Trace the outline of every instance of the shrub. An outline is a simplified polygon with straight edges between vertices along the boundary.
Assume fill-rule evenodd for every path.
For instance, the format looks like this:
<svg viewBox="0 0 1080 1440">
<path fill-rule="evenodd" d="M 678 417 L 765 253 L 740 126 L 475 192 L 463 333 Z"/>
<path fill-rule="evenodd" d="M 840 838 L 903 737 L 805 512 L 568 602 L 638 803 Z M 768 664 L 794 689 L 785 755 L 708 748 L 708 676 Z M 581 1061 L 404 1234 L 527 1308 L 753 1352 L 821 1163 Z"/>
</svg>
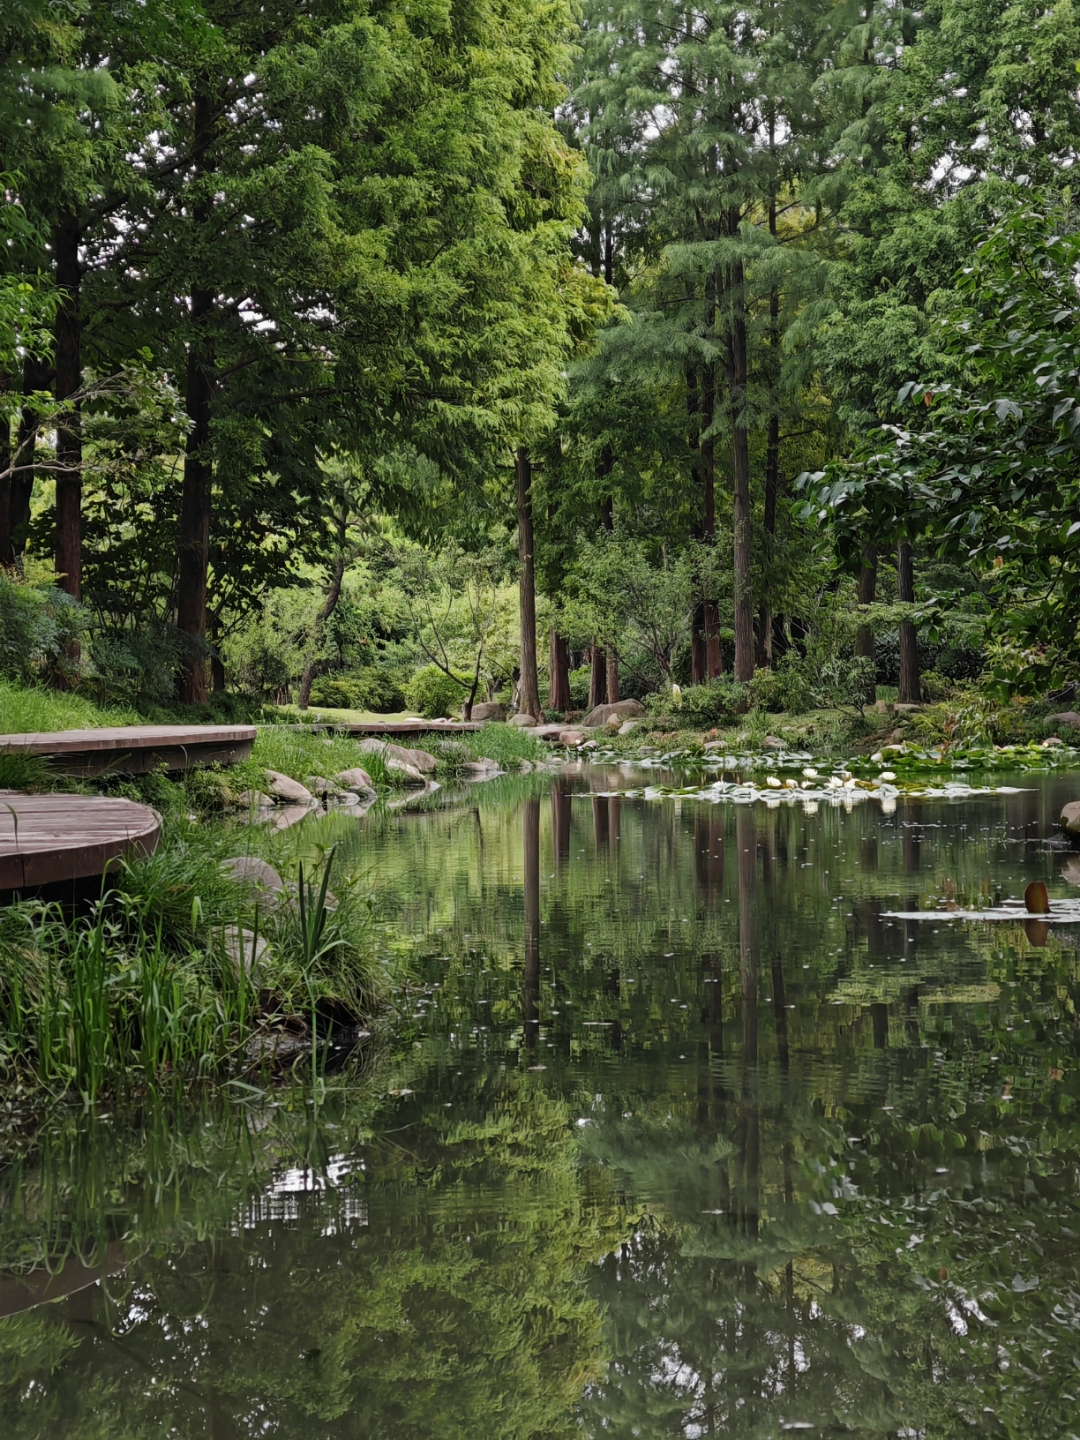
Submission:
<svg viewBox="0 0 1080 1440">
<path fill-rule="evenodd" d="M 89 628 L 89 615 L 79 604 L 52 584 L 35 584 L 17 578 L 0 569 L 0 675 L 28 681 L 45 676 L 57 665 L 66 665 L 66 650 Z"/>
<path fill-rule="evenodd" d="M 569 672 L 569 677 L 571 701 L 571 709 L 577 711 L 584 711 L 588 704 L 591 673 L 589 666 L 582 666 Z"/>
<path fill-rule="evenodd" d="M 731 724 L 751 707 L 751 692 L 749 687 L 724 676 L 682 689 L 681 696 L 675 698 L 666 689 L 649 697 L 646 707 L 650 714 L 664 717 L 684 728 L 704 729 Z"/>
<path fill-rule="evenodd" d="M 468 693 L 471 683 L 448 675 L 434 665 L 428 665 L 415 672 L 405 687 L 406 699 L 410 707 L 429 718 L 453 715 L 459 710 Z"/>
<path fill-rule="evenodd" d="M 373 666 L 348 674 L 338 674 L 318 678 L 312 687 L 311 704 L 319 706 L 382 713 L 393 713 L 405 708 L 405 697 L 399 682 L 387 666 Z"/>
</svg>

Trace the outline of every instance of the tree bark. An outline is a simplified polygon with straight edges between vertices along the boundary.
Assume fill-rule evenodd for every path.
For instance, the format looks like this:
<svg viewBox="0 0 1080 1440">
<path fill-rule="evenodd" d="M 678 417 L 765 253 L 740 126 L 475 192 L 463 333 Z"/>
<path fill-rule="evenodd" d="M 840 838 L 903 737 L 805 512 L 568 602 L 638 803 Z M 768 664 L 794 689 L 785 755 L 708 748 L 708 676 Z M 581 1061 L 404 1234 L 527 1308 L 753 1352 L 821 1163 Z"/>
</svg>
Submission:
<svg viewBox="0 0 1080 1440">
<path fill-rule="evenodd" d="M 742 263 L 737 261 L 731 267 L 731 313 L 728 338 L 728 382 L 732 421 L 733 484 L 735 663 L 735 680 L 745 683 L 752 679 L 755 671 L 749 437 L 746 412 L 748 375 L 747 330 Z M 737 234 L 737 223 L 730 233 Z"/>
<path fill-rule="evenodd" d="M 569 649 L 567 640 L 553 627 L 550 636 L 550 664 L 549 705 L 552 710 L 564 714 L 572 708 L 569 675 Z"/>
<path fill-rule="evenodd" d="M 212 290 L 195 285 L 191 291 L 190 312 L 194 333 L 188 350 L 186 384 L 186 410 L 190 423 L 185 455 L 179 537 L 177 627 L 188 639 L 188 650 L 181 663 L 180 699 L 187 703 L 200 703 L 206 700 L 207 686 L 205 646 L 213 468 L 210 445 L 213 392 L 213 344 L 209 331 L 214 302 Z M 198 92 L 194 101 L 194 152 L 196 174 L 204 173 L 206 152 L 214 135 L 214 114 L 208 94 Z M 209 220 L 209 208 L 198 206 L 193 218 L 199 230 Z"/>
<path fill-rule="evenodd" d="M 14 553 L 12 544 L 11 501 L 13 477 L 9 474 L 4 478 L 0 478 L 0 566 L 9 567 L 14 564 Z M 10 469 L 12 462 L 11 421 L 0 416 L 0 474 Z M 6 370 L 0 366 L 0 396 L 10 392 L 10 380 Z"/>
<path fill-rule="evenodd" d="M 903 620 L 900 624 L 900 656 L 899 703 L 921 703 L 921 693 L 916 629 L 913 620 Z M 897 550 L 898 597 L 901 602 L 914 602 L 914 575 L 912 551 L 909 541 L 901 540 Z"/>
<path fill-rule="evenodd" d="M 588 710 L 592 710 L 596 706 L 607 702 L 607 667 L 605 654 L 602 648 L 594 643 L 590 650 L 590 682 L 588 704 Z"/>
<path fill-rule="evenodd" d="M 620 690 L 618 660 L 617 654 L 609 649 L 606 655 L 606 681 L 607 703 L 616 703 L 620 697 Z"/>
<path fill-rule="evenodd" d="M 872 604 L 876 598 L 877 556 L 876 545 L 866 541 L 862 549 L 862 561 L 857 588 L 858 603 L 860 607 Z M 860 624 L 855 632 L 854 653 L 857 658 L 873 661 L 875 653 L 875 640 L 873 627 L 869 624 Z M 867 681 L 866 698 L 868 702 L 875 698 L 876 689 L 874 676 Z"/>
<path fill-rule="evenodd" d="M 31 515 L 31 503 L 35 479 L 34 466 L 38 420 L 31 408 L 23 407 L 18 428 L 15 455 L 16 474 L 12 476 L 9 500 L 9 508 L 13 561 L 17 564 L 26 549 Z M 28 356 L 23 365 L 22 391 L 24 395 L 43 390 L 50 384 L 51 368 L 48 362 L 40 358 Z"/>
<path fill-rule="evenodd" d="M 536 620 L 534 548 L 531 487 L 532 468 L 527 449 L 519 446 L 516 456 L 516 484 L 519 554 L 519 584 L 521 651 L 520 711 L 540 720 L 544 717 L 539 696 Z"/>
<path fill-rule="evenodd" d="M 298 700 L 298 708 L 303 712 L 309 708 L 311 690 L 316 668 L 316 653 L 324 635 L 326 623 L 336 607 L 341 594 L 345 565 L 345 556 L 343 551 L 335 558 L 331 571 L 330 585 L 323 603 L 316 615 L 311 642 L 302 677 Z"/>
<path fill-rule="evenodd" d="M 82 463 L 81 418 L 77 405 L 60 419 L 56 433 L 55 566 L 61 589 L 76 599 L 81 598 L 81 523 Z M 60 217 L 54 232 L 54 250 L 59 301 L 55 322 L 55 368 L 54 393 L 58 404 L 67 401 L 78 392 L 81 384 L 81 357 L 80 300 L 81 269 L 79 260 L 80 228 L 74 215 L 67 210 Z M 75 645 L 72 659 L 78 659 L 78 649 Z"/>
</svg>

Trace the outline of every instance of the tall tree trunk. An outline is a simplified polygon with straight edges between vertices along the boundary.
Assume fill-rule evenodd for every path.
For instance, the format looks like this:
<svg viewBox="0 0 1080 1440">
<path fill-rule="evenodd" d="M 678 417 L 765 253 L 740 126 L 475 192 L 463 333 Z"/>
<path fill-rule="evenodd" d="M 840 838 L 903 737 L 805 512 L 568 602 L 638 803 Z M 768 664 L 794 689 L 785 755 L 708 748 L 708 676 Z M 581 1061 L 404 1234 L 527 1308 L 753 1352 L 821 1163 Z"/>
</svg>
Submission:
<svg viewBox="0 0 1080 1440">
<path fill-rule="evenodd" d="M 607 702 L 607 670 L 606 657 L 602 648 L 594 643 L 590 650 L 590 680 L 588 704 L 588 710 L 592 710 L 596 706 Z"/>
<path fill-rule="evenodd" d="M 618 662 L 618 658 L 614 651 L 609 649 L 606 655 L 606 686 L 608 703 L 616 703 L 620 698 L 620 688 Z"/>
<path fill-rule="evenodd" d="M 14 553 L 12 543 L 12 523 L 11 508 L 12 476 L 3 472 L 9 471 L 12 463 L 11 423 L 7 416 L 0 416 L 0 477 L 0 520 L 0 566 L 9 567 L 14 564 Z M 0 366 L 0 397 L 9 394 L 11 387 L 10 378 L 5 368 Z"/>
<path fill-rule="evenodd" d="M 687 430 L 687 447 L 691 457 L 690 465 L 692 498 L 690 503 L 695 505 L 698 494 L 705 498 L 706 485 L 702 471 L 703 462 L 701 442 L 702 423 L 700 378 L 696 367 L 690 365 L 685 371 Z M 705 632 L 704 606 L 700 602 L 695 604 L 691 620 L 691 683 L 697 685 L 707 677 L 708 659 Z"/>
<path fill-rule="evenodd" d="M 752 680 L 755 670 L 749 436 L 746 413 L 748 373 L 747 327 L 742 263 L 737 261 L 731 267 L 730 303 L 731 313 L 728 325 L 728 383 L 732 422 L 733 476 L 735 679 L 743 683 Z M 732 223 L 731 235 L 738 234 L 737 218 Z"/>
<path fill-rule="evenodd" d="M 187 354 L 186 409 L 190 424 L 185 453 L 178 550 L 178 585 L 177 626 L 189 642 L 181 667 L 179 698 L 186 703 L 200 703 L 206 700 L 207 686 L 205 647 L 213 469 L 210 441 L 214 379 L 213 341 L 209 332 L 214 301 L 212 289 L 193 286 L 190 307 L 193 335 Z M 196 174 L 205 172 L 205 154 L 211 143 L 215 127 L 213 108 L 207 93 L 199 91 L 194 100 L 194 152 Z M 209 206 L 200 205 L 192 218 L 200 231 L 209 220 Z"/>
<path fill-rule="evenodd" d="M 776 391 L 767 426 L 763 527 L 767 545 L 771 553 L 776 527 L 776 512 L 779 486 L 780 438 L 780 418 L 776 408 Z M 771 382 L 778 387 L 780 360 L 780 299 L 777 285 L 770 288 L 768 344 L 772 361 Z M 763 597 L 760 606 L 757 633 L 757 665 L 770 669 L 772 662 L 772 607 L 768 598 Z M 777 235 L 777 213 L 775 187 L 770 192 L 768 212 L 768 230 L 774 241 Z M 772 111 L 769 116 L 769 155 L 775 157 L 776 118 Z"/>
<path fill-rule="evenodd" d="M 521 649 L 520 712 L 541 720 L 543 715 L 539 695 L 536 620 L 534 548 L 531 487 L 532 468 L 527 448 L 518 447 L 515 465 L 519 551 L 519 586 Z"/>
<path fill-rule="evenodd" d="M 858 603 L 860 607 L 874 603 L 876 596 L 877 564 L 877 550 L 873 543 L 865 542 L 862 549 L 862 561 L 857 588 Z M 873 661 L 875 653 L 875 640 L 873 626 L 863 622 L 857 627 L 854 643 L 854 653 L 856 658 Z M 876 694 L 875 676 L 869 675 L 866 687 L 866 701 L 872 702 Z"/>
<path fill-rule="evenodd" d="M 700 465 L 702 485 L 702 540 L 711 547 L 715 544 L 715 445 L 712 435 L 705 435 L 700 444 Z M 717 678 L 722 671 L 718 608 L 713 600 L 704 600 L 700 608 L 701 639 L 700 644 L 703 679 Z M 710 363 L 703 369 L 701 423 L 703 432 L 708 430 L 714 422 L 716 381 L 715 367 Z M 716 290 L 710 285 L 710 294 Z"/>
<path fill-rule="evenodd" d="M 903 620 L 900 624 L 900 658 L 899 703 L 921 703 L 921 693 L 916 629 L 913 620 Z M 901 602 L 914 602 L 914 576 L 912 551 L 909 541 L 900 540 L 897 551 L 898 597 Z"/>
<path fill-rule="evenodd" d="M 17 564 L 27 547 L 34 483 L 34 463 L 39 419 L 31 408 L 24 406 L 21 412 L 14 458 L 16 472 L 12 477 L 9 501 L 12 554 Z M 38 357 L 28 356 L 23 362 L 22 395 L 45 390 L 50 383 L 51 371 L 50 363 Z"/>
<path fill-rule="evenodd" d="M 55 566 L 61 588 L 77 600 L 81 595 L 81 523 L 82 463 L 81 418 L 77 404 L 57 423 L 56 446 Z M 59 300 L 55 322 L 55 369 L 54 394 L 58 403 L 67 401 L 78 392 L 81 382 L 80 286 L 81 272 L 79 257 L 80 227 L 72 212 L 63 212 L 54 231 L 54 249 Z M 79 658 L 76 646 L 72 659 Z"/>
<path fill-rule="evenodd" d="M 309 707 L 311 690 L 316 668 L 318 649 L 324 636 L 326 624 L 335 609 L 341 594 L 345 564 L 344 549 L 334 560 L 331 571 L 330 584 L 323 603 L 316 615 L 310 644 L 301 681 L 298 702 L 298 709 L 305 712 Z"/>
<path fill-rule="evenodd" d="M 569 649 L 567 640 L 552 627 L 550 635 L 550 664 L 549 705 L 552 710 L 564 714 L 572 708 L 569 675 Z"/>
</svg>

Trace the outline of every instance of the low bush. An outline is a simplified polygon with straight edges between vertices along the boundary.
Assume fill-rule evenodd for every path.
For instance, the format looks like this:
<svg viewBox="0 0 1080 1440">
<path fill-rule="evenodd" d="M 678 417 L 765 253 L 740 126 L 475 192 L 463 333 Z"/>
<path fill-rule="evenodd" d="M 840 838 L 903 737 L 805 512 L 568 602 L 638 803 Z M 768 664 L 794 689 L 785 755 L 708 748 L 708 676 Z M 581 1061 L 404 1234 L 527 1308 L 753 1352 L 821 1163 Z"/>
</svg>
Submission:
<svg viewBox="0 0 1080 1440">
<path fill-rule="evenodd" d="M 312 688 L 311 701 L 313 705 L 375 713 L 397 713 L 406 707 L 405 696 L 396 676 L 386 666 L 372 666 L 356 672 L 323 676 L 316 680 Z"/>
<path fill-rule="evenodd" d="M 681 728 L 704 729 L 732 724 L 750 708 L 752 695 L 749 687 L 724 677 L 718 678 L 683 688 L 678 695 L 665 689 L 647 698 L 646 708 L 649 715 L 670 720 Z"/>
<path fill-rule="evenodd" d="M 434 665 L 428 665 L 415 672 L 406 684 L 405 695 L 410 708 L 429 718 L 458 715 L 472 683 L 447 674 Z"/>
</svg>

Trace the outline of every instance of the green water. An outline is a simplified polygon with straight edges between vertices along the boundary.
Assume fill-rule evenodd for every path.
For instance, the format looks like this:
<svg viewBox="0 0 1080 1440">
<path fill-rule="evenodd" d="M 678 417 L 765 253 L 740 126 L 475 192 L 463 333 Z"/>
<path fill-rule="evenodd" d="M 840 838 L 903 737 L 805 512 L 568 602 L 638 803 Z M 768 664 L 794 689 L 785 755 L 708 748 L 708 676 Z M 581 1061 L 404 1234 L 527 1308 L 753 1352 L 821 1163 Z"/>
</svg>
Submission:
<svg viewBox="0 0 1080 1440">
<path fill-rule="evenodd" d="M 306 854 L 336 843 L 339 863 L 371 879 L 391 947 L 416 978 L 397 992 L 393 1039 L 376 1043 L 358 1074 L 318 1097 L 293 1092 L 180 1115 L 150 1110 L 140 1121 L 76 1116 L 12 1147 L 0 1189 L 0 1432 L 12 1437 L 343 1437 L 500 1437 L 1067 1436 L 1080 1430 L 1080 1158 L 1077 929 L 1027 933 L 1021 924 L 890 921 L 885 912 L 1019 895 L 1037 877 L 1059 898 L 1080 893 L 1061 873 L 1068 858 L 1043 846 L 1062 803 L 1080 794 L 1080 776 L 1016 779 L 1026 792 L 844 811 L 620 798 L 607 792 L 639 782 L 631 770 L 595 769 L 478 785 L 393 814 L 329 817 L 295 838 Z"/>
</svg>

